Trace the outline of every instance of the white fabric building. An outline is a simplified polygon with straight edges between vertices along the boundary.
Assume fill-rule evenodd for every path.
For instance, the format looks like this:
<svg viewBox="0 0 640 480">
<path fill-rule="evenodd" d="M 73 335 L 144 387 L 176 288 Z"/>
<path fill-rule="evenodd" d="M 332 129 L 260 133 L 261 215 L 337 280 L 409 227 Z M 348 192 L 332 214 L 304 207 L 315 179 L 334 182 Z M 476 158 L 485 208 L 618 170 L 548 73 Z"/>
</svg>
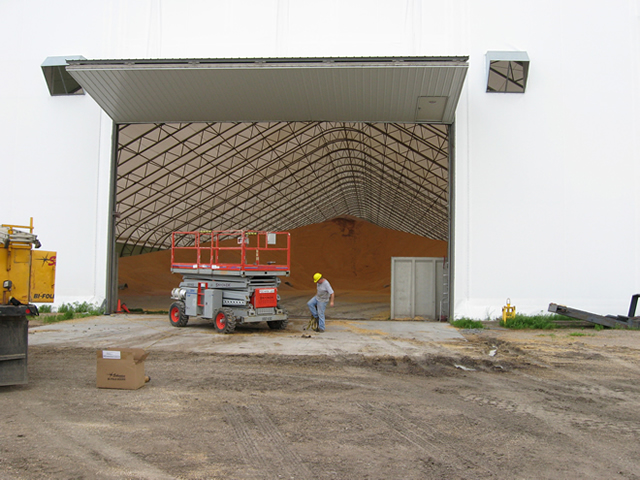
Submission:
<svg viewBox="0 0 640 480">
<path fill-rule="evenodd" d="M 467 57 L 468 66 L 451 129 L 450 242 L 454 315 L 478 318 L 497 315 L 508 296 L 521 313 L 536 313 L 556 302 L 599 313 L 626 313 L 630 296 L 640 291 L 640 173 L 638 147 L 640 116 L 640 4 L 627 1 L 593 2 L 434 1 L 430 0 L 313 2 L 304 0 L 219 1 L 157 0 L 90 2 L 63 0 L 56 2 L 0 2 L 0 28 L 5 60 L 0 81 L 0 128 L 4 207 L 0 223 L 25 224 L 31 216 L 44 249 L 58 251 L 56 303 L 79 301 L 102 302 L 107 292 L 113 121 L 90 95 L 51 96 L 40 65 L 49 57 L 82 56 L 88 60 L 354 58 Z M 525 93 L 487 93 L 488 52 L 509 52 L 529 59 Z"/>
</svg>

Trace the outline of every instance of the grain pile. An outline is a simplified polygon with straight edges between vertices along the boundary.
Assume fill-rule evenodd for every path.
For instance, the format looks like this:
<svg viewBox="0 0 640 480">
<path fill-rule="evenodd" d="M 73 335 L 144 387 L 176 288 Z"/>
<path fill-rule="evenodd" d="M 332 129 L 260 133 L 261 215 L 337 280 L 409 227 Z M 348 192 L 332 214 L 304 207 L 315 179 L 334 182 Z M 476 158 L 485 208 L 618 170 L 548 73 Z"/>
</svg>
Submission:
<svg viewBox="0 0 640 480">
<path fill-rule="evenodd" d="M 321 272 L 337 290 L 355 292 L 388 292 L 390 281 L 390 260 L 392 256 L 441 257 L 446 255 L 448 243 L 379 227 L 371 223 L 350 217 L 340 217 L 328 221 L 291 230 L 291 276 L 284 279 L 283 290 L 315 290 L 312 277 L 315 272 Z M 181 275 L 170 273 L 170 251 L 161 251 L 130 257 L 121 258 L 119 262 L 119 284 L 128 286 L 122 293 L 128 296 L 166 296 L 181 282 Z"/>
<path fill-rule="evenodd" d="M 291 230 L 291 274 L 288 281 L 294 289 L 315 289 L 312 279 L 314 273 L 319 272 L 329 279 L 333 287 L 345 291 L 366 291 L 375 292 L 388 289 L 391 279 L 391 257 L 445 257 L 447 250 L 447 243 L 393 230 L 382 228 L 368 222 L 353 218 L 342 217 L 316 224 Z"/>
</svg>

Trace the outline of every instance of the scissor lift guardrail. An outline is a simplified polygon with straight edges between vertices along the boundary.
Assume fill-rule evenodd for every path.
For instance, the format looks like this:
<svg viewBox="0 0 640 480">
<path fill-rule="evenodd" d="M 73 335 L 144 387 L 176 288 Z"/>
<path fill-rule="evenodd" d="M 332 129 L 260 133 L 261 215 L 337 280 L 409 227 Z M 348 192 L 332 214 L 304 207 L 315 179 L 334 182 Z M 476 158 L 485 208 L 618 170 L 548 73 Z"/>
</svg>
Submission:
<svg viewBox="0 0 640 480">
<path fill-rule="evenodd" d="M 287 276 L 290 270 L 290 234 L 285 232 L 248 231 L 227 230 L 223 231 L 173 232 L 172 237 L 171 260 L 171 271 L 175 273 L 205 275 L 260 276 L 266 275 Z"/>
</svg>

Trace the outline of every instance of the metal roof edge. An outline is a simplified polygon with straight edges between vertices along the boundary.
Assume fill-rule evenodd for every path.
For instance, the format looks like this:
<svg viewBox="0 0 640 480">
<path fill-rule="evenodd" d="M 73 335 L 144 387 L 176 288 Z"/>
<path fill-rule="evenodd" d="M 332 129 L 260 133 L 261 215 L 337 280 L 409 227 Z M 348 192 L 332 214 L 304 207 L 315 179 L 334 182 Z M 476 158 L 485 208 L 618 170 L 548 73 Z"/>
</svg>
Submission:
<svg viewBox="0 0 640 480">
<path fill-rule="evenodd" d="M 422 63 L 463 64 L 468 61 L 469 56 L 410 56 L 408 57 L 321 57 L 261 58 L 230 58 L 188 59 L 100 59 L 95 60 L 79 59 L 68 59 L 68 64 L 72 66 L 77 65 L 124 65 L 128 66 L 137 65 L 186 65 L 190 66 L 199 65 L 306 65 L 320 65 L 327 64 L 331 65 L 358 64 L 388 64 L 393 65 Z"/>
</svg>

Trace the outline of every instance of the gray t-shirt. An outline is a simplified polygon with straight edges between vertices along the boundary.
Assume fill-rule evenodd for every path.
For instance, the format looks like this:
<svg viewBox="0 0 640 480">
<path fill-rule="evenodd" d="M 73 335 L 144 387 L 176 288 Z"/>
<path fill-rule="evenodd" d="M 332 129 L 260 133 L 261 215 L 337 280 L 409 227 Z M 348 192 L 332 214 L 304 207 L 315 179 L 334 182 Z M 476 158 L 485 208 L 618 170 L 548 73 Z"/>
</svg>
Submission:
<svg viewBox="0 0 640 480">
<path fill-rule="evenodd" d="M 317 293 L 316 297 L 318 301 L 329 302 L 331 296 L 334 292 L 328 280 L 325 279 L 323 283 L 317 283 Z"/>
</svg>

